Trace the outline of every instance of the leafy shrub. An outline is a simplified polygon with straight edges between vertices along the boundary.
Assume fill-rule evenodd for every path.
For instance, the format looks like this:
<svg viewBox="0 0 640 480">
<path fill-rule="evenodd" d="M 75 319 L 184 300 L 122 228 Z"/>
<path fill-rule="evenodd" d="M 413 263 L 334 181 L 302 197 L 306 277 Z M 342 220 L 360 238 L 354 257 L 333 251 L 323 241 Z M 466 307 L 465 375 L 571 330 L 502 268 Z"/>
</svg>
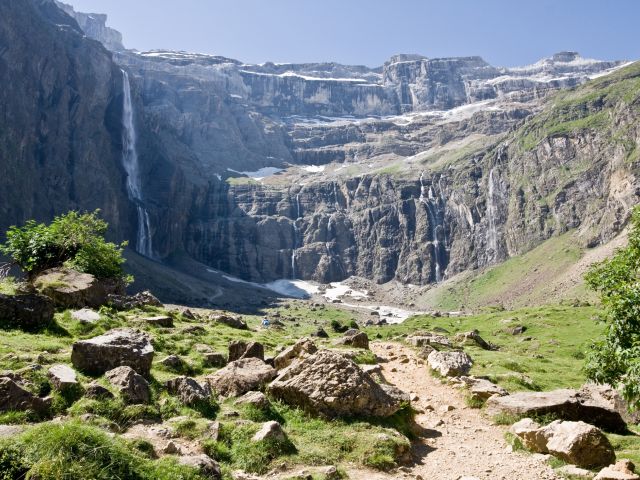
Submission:
<svg viewBox="0 0 640 480">
<path fill-rule="evenodd" d="M 330 326 L 333 331 L 337 333 L 342 333 L 346 332 L 349 328 L 349 326 L 343 324 L 337 320 L 333 319 L 330 323 Z"/>
<path fill-rule="evenodd" d="M 130 278 L 124 274 L 122 267 L 125 260 L 122 255 L 126 242 L 119 245 L 105 241 L 104 237 L 108 224 L 98 217 L 99 211 L 91 213 L 81 213 L 73 211 L 57 217 L 48 225 L 31 220 L 21 227 L 13 226 L 6 233 L 6 242 L 0 246 L 0 253 L 7 255 L 32 278 L 44 270 L 65 265 L 82 272 L 89 273 L 99 278 L 114 278 L 129 282 Z"/>
</svg>

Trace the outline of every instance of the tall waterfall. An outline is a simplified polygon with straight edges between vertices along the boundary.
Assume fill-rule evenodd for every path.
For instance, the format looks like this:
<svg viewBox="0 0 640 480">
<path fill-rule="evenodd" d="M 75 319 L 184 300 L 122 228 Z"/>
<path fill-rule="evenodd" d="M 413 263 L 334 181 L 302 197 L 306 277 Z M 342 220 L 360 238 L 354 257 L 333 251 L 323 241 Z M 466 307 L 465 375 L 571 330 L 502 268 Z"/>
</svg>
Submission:
<svg viewBox="0 0 640 480">
<path fill-rule="evenodd" d="M 138 253 L 150 258 L 154 257 L 153 253 L 149 214 L 144 207 L 139 162 L 136 147 L 136 134 L 134 120 L 134 113 L 131 95 L 131 88 L 128 73 L 122 69 L 123 77 L 123 153 L 122 162 L 127 175 L 126 181 L 128 198 L 136 205 L 138 220 L 137 234 L 135 248 Z"/>
<path fill-rule="evenodd" d="M 495 167 L 490 169 L 488 180 L 487 209 L 488 228 L 487 226 L 487 250 L 493 261 L 497 260 L 498 252 L 498 244 L 496 222 L 496 218 L 498 210 L 496 203 L 496 188 L 494 174 Z"/>
<path fill-rule="evenodd" d="M 448 262 L 447 242 L 444 224 L 444 215 L 439 215 L 437 199 L 431 185 L 428 190 L 424 184 L 424 171 L 420 176 L 420 194 L 419 201 L 426 206 L 429 228 L 429 241 L 433 247 L 435 267 L 435 279 L 437 283 L 443 280 Z"/>
</svg>

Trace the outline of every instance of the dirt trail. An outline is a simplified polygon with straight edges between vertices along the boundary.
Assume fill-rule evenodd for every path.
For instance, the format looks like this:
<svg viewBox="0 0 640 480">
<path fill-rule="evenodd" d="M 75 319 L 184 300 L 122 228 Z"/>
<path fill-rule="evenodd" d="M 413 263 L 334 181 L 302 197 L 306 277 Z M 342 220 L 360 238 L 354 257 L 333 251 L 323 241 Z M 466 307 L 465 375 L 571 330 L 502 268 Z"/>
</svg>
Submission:
<svg viewBox="0 0 640 480">
<path fill-rule="evenodd" d="M 414 463 L 401 469 L 402 473 L 390 475 L 360 470 L 349 471 L 350 479 L 385 480 L 395 478 L 415 478 L 419 474 L 423 479 L 454 480 L 469 478 L 483 479 L 528 480 L 558 479 L 552 468 L 547 465 L 541 456 L 511 452 L 504 439 L 505 427 L 495 426 L 477 410 L 466 407 L 462 392 L 454 387 L 443 384 L 431 375 L 425 363 L 417 357 L 410 348 L 394 343 L 372 343 L 371 350 L 383 360 L 381 364 L 384 378 L 404 391 L 418 396 L 418 400 L 412 403 L 421 412 L 415 420 L 423 430 L 413 449 Z"/>
</svg>

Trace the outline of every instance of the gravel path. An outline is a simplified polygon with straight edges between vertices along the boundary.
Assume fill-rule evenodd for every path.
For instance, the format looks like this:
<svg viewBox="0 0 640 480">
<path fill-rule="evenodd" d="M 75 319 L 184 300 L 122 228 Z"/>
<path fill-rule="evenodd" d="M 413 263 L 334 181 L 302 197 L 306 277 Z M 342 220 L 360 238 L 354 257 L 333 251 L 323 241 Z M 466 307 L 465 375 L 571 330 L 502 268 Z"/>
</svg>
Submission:
<svg viewBox="0 0 640 480">
<path fill-rule="evenodd" d="M 506 427 L 495 426 L 477 410 L 466 406 L 462 392 L 455 388 L 444 384 L 432 376 L 424 362 L 416 356 L 410 348 L 398 344 L 376 342 L 371 345 L 372 351 L 383 360 L 382 366 L 384 378 L 402 390 L 418 397 L 412 404 L 421 412 L 415 419 L 422 430 L 418 441 L 413 443 L 414 464 L 401 468 L 400 474 L 391 475 L 354 469 L 349 471 L 350 479 L 385 480 L 393 478 L 415 478 L 447 480 L 472 479 L 539 480 L 560 478 L 545 462 L 543 456 L 512 452 L 503 438 Z"/>
</svg>

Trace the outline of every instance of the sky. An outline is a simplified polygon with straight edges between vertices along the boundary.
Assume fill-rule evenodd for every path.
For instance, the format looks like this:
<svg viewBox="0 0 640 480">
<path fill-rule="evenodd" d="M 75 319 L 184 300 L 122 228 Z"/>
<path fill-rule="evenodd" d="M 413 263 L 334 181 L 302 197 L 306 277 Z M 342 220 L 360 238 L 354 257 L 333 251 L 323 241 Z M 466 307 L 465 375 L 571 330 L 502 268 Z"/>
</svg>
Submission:
<svg viewBox="0 0 640 480">
<path fill-rule="evenodd" d="M 589 58 L 640 60 L 640 43 L 636 32 L 640 14 L 640 0 L 301 0 L 63 0 L 79 11 L 109 14 L 108 25 L 123 32 L 125 47 L 141 50 L 169 49 L 220 55 L 250 63 L 335 61 L 341 63 L 380 66 L 392 55 L 399 53 L 419 53 L 432 58 L 441 57 L 479 55 L 495 66 L 512 66 L 529 64 L 559 51 L 574 50 Z"/>
</svg>

